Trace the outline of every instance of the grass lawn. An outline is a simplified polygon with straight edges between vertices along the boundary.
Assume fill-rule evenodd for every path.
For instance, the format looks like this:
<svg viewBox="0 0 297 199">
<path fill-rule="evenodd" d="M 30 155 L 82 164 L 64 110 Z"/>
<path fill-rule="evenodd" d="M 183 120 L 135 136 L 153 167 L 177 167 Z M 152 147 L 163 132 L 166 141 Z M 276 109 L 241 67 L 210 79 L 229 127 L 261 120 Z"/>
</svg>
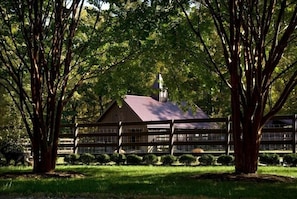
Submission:
<svg viewBox="0 0 297 199">
<path fill-rule="evenodd" d="M 53 197 L 65 198 L 70 197 L 78 198 L 79 195 L 85 198 L 128 198 L 132 199 L 143 198 L 150 198 L 154 199 L 165 198 L 185 198 L 189 199 L 196 198 L 259 198 L 267 199 L 280 198 L 297 198 L 297 181 L 284 183 L 280 182 L 272 183 L 262 182 L 221 181 L 206 179 L 196 179 L 192 177 L 198 174 L 220 172 L 233 172 L 234 167 L 212 166 L 183 167 L 147 166 L 58 166 L 56 171 L 70 172 L 74 171 L 83 174 L 85 177 L 77 178 L 27 178 L 23 177 L 11 178 L 2 178 L 3 174 L 7 172 L 18 173 L 24 173 L 29 172 L 31 168 L 27 167 L 0 167 L 0 198 L 9 195 L 9 196 L 20 197 L 34 196 L 34 198 Z M 279 167 L 259 167 L 258 173 L 263 174 L 273 174 L 297 177 L 297 168 Z"/>
</svg>

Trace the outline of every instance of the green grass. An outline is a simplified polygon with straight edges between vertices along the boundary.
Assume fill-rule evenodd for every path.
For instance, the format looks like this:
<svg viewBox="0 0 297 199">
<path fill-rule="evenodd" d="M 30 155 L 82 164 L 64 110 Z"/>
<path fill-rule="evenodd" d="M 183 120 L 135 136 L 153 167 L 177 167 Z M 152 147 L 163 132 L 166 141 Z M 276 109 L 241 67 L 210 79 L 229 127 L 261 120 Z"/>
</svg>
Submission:
<svg viewBox="0 0 297 199">
<path fill-rule="evenodd" d="M 5 179 L 0 177 L 0 195 L 45 196 L 50 196 L 68 197 L 81 195 L 85 197 L 92 196 L 96 198 L 266 198 L 293 198 L 297 198 L 297 182 L 287 183 L 264 183 L 246 182 L 220 181 L 196 179 L 192 178 L 192 176 L 203 173 L 218 172 L 232 172 L 235 167 L 225 167 L 221 166 L 207 167 L 180 167 L 150 166 L 58 166 L 56 171 L 73 171 L 85 174 L 84 178 L 59 179 L 51 178 L 38 179 L 26 178 Z M 260 167 L 257 173 L 284 175 L 297 177 L 297 168 L 279 167 Z M 19 172 L 21 173 L 30 171 L 30 168 L 18 167 L 0 167 L 0 176 L 5 172 Z"/>
</svg>

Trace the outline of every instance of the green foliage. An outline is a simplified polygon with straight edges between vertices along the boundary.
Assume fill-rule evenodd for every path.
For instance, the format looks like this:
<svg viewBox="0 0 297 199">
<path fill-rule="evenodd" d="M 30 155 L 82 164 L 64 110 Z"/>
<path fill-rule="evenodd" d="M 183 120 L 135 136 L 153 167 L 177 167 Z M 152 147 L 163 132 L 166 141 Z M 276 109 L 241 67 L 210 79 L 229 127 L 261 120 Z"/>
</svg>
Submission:
<svg viewBox="0 0 297 199">
<path fill-rule="evenodd" d="M 190 165 L 190 164 L 195 162 L 196 161 L 196 157 L 190 154 L 183 154 L 185 155 L 181 155 L 179 158 L 179 162 L 182 163 L 187 164 L 185 165 Z"/>
<path fill-rule="evenodd" d="M 297 164 L 297 154 L 295 154 L 291 153 L 293 154 L 288 154 L 284 155 L 283 160 L 284 163 L 291 166 L 296 166 Z"/>
<path fill-rule="evenodd" d="M 153 165 L 157 163 L 158 161 L 158 157 L 154 154 L 148 154 L 144 156 L 143 159 L 144 164 L 149 165 Z"/>
<path fill-rule="evenodd" d="M 21 162 L 25 164 L 24 157 L 24 150 L 21 144 L 18 143 L 17 140 L 13 140 L 4 139 L 0 140 L 0 165 L 8 164 L 9 165 L 12 159 L 14 162 L 15 167 L 18 163 L 19 162 Z M 1 156 L 5 157 L 6 159 L 6 161 L 2 160 Z"/>
<path fill-rule="evenodd" d="M 173 155 L 165 155 L 161 157 L 162 164 L 165 165 L 171 165 L 177 161 L 177 157 Z"/>
<path fill-rule="evenodd" d="M 21 145 L 16 141 L 18 140 L 9 140 L 5 139 L 0 141 L 0 148 L 1 152 L 2 150 L 6 153 L 13 152 L 23 152 L 23 148 L 22 145 Z"/>
<path fill-rule="evenodd" d="M 0 137 L 13 136 L 19 134 L 25 129 L 21 129 L 21 118 L 17 108 L 7 92 L 2 86 L 1 83 L 1 79 L 0 82 L 0 105 L 1 109 L 0 120 Z M 1 69 L 0 68 L 0 73 L 1 73 Z M 0 80 L 1 78 L 1 74 L 0 75 Z M 25 134 L 25 132 L 21 133 Z M 1 63 L 0 66 L 1 68 Z"/>
<path fill-rule="evenodd" d="M 2 159 L 2 154 L 0 152 L 0 167 L 3 166 L 7 165 L 6 164 L 6 161 L 3 157 Z"/>
<path fill-rule="evenodd" d="M 107 154 L 98 154 L 100 155 L 96 155 L 96 160 L 101 164 L 105 164 L 110 162 L 111 160 L 110 161 L 110 156 Z"/>
<path fill-rule="evenodd" d="M 263 153 L 265 154 L 260 154 L 259 157 L 259 162 L 264 164 L 271 165 L 278 165 L 280 162 L 280 158 L 278 154 L 273 154 Z"/>
<path fill-rule="evenodd" d="M 213 155 L 209 154 L 203 154 L 199 159 L 199 163 L 202 165 L 213 165 L 215 162 L 215 157 Z"/>
<path fill-rule="evenodd" d="M 222 116 L 222 112 L 228 114 L 229 110 L 229 90 L 222 82 L 218 76 L 213 70 L 209 65 L 208 59 L 200 42 L 197 42 L 197 38 L 189 26 L 186 18 L 176 9 L 173 16 L 172 16 L 161 26 L 158 29 L 155 40 L 154 49 L 149 52 L 144 59 L 151 59 L 156 61 L 155 65 L 162 74 L 170 95 L 170 100 L 178 102 L 185 101 L 190 105 L 198 104 L 200 108 L 211 115 Z M 212 34 L 211 18 L 205 13 L 201 13 L 200 10 L 198 12 L 203 16 L 203 20 L 197 19 L 196 12 L 192 12 L 190 18 L 196 21 L 201 21 L 207 20 L 204 26 L 198 26 L 201 32 L 209 37 L 208 42 L 213 46 L 219 46 L 219 41 L 217 37 Z M 217 53 L 219 59 L 223 53 Z"/>
<path fill-rule="evenodd" d="M 80 155 L 78 154 L 73 154 L 75 153 L 67 155 L 64 157 L 64 162 L 65 162 L 72 165 L 78 164 L 78 163 L 80 159 Z"/>
<path fill-rule="evenodd" d="M 158 46 L 157 42 L 158 38 L 156 32 L 165 24 L 172 20 L 167 16 L 173 15 L 176 8 L 167 3 L 155 2 L 153 6 L 140 1 L 114 3 L 115 1 L 109 4 L 109 9 L 100 10 L 101 4 L 96 1 L 90 1 L 95 7 L 86 9 L 85 17 L 82 17 L 78 31 L 79 37 L 77 41 L 89 39 L 89 43 L 85 47 L 82 52 L 80 47 L 75 52 L 86 58 L 84 63 L 81 68 L 81 73 L 85 70 L 93 66 L 93 71 L 97 72 L 94 79 L 90 79 L 77 91 L 78 97 L 72 99 L 66 107 L 66 112 L 64 112 L 64 121 L 72 121 L 74 117 L 88 117 L 89 122 L 94 120 L 91 116 L 95 117 L 102 113 L 111 99 L 119 101 L 126 93 L 133 94 L 150 95 L 151 84 L 157 72 L 156 59 L 155 54 L 151 55 Z M 95 27 L 93 22 L 98 18 L 99 20 Z"/>
<path fill-rule="evenodd" d="M 132 155 L 128 155 L 127 158 L 127 164 L 133 165 L 137 165 L 141 164 L 142 161 L 142 157 L 139 156 L 134 154 L 130 154 Z"/>
<path fill-rule="evenodd" d="M 18 111 L 17 107 L 9 96 L 9 95 L 1 86 L 1 82 L 0 84 L 0 105 L 1 109 L 0 120 L 0 142 L 5 140 L 8 141 L 12 141 L 16 142 L 21 140 L 22 138 L 26 138 L 26 130 L 23 125 L 22 123 L 21 116 Z M 1 75 L 0 78 L 1 80 Z"/>
<path fill-rule="evenodd" d="M 88 165 L 93 162 L 94 162 L 95 158 L 95 156 L 89 153 L 85 153 L 80 155 L 80 160 L 83 164 L 87 164 Z"/>
<path fill-rule="evenodd" d="M 135 1 L 132 3 L 116 3 L 111 6 L 107 16 L 117 16 L 116 18 L 104 17 L 105 21 L 102 25 L 102 30 L 98 36 L 102 38 L 102 32 L 104 28 L 109 31 L 105 33 L 108 38 L 109 43 L 105 46 L 109 55 L 106 61 L 102 63 L 101 56 L 90 59 L 98 59 L 93 63 L 104 65 L 104 63 L 114 63 L 119 60 L 119 55 L 126 55 L 124 53 L 138 51 L 131 59 L 126 59 L 121 63 L 121 67 L 115 67 L 107 73 L 99 74 L 92 90 L 99 96 L 99 103 L 101 107 L 106 107 L 111 98 L 118 101 L 126 94 L 151 95 L 151 86 L 157 73 L 161 72 L 164 77 L 164 82 L 169 90 L 169 94 L 172 101 L 187 101 L 189 105 L 199 104 L 202 109 L 211 114 L 216 115 L 222 114 L 225 110 L 229 111 L 229 106 L 228 88 L 224 86 L 217 76 L 209 67 L 205 67 L 201 60 L 207 60 L 201 46 L 197 41 L 195 36 L 189 27 L 185 17 L 178 8 L 175 1 L 170 2 L 154 1 L 153 6 L 140 1 Z M 204 27 L 200 29 L 208 36 L 211 30 L 208 22 Z M 96 41 L 91 50 L 99 50 Z M 217 44 L 217 38 L 210 40 L 215 47 Z M 83 103 L 81 100 L 82 107 L 90 103 Z M 194 86 L 197 90 L 192 90 Z"/>
<path fill-rule="evenodd" d="M 234 158 L 235 157 L 231 155 L 227 155 L 223 154 L 224 155 L 220 155 L 217 159 L 217 163 L 219 163 L 223 165 L 229 165 L 233 164 Z"/>
<path fill-rule="evenodd" d="M 119 165 L 122 164 L 124 164 L 126 161 L 126 156 L 123 154 L 119 153 L 115 153 L 111 155 L 111 161 L 112 161 Z"/>
</svg>

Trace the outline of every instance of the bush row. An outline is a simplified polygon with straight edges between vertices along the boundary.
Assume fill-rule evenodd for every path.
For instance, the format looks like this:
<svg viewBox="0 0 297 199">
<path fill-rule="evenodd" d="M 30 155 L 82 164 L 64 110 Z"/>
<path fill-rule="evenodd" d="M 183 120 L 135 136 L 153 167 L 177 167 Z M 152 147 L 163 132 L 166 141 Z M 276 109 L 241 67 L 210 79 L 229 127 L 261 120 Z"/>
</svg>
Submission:
<svg viewBox="0 0 297 199">
<path fill-rule="evenodd" d="M 281 162 L 281 157 L 277 154 L 270 154 L 264 153 L 259 155 L 259 162 L 263 164 L 270 165 L 279 165 Z M 297 164 L 297 154 L 293 154 L 294 153 L 290 154 L 285 154 L 282 158 L 282 162 L 284 165 L 291 166 L 296 166 Z"/>
<path fill-rule="evenodd" d="M 197 164 L 202 165 L 214 165 L 216 162 L 223 165 L 232 165 L 234 160 L 233 156 L 227 155 L 221 155 L 216 160 L 215 156 L 208 154 L 204 154 L 199 157 L 196 157 L 190 154 L 185 154 L 180 156 L 168 155 L 164 155 L 159 157 L 154 154 L 148 154 L 142 157 L 134 154 L 130 154 L 128 155 L 115 153 L 111 155 L 105 154 L 93 155 L 89 153 L 85 153 L 80 155 L 78 154 L 72 154 L 65 156 L 64 161 L 69 164 L 85 164 L 98 163 L 103 165 L 108 163 L 113 162 L 119 165 L 123 164 L 134 165 L 156 165 L 154 164 L 170 165 L 174 164 L 178 162 L 185 165 Z"/>
<path fill-rule="evenodd" d="M 196 157 L 190 154 L 186 154 L 179 156 L 168 155 L 164 155 L 159 157 L 154 154 L 148 154 L 142 157 L 134 154 L 130 154 L 128 155 L 115 153 L 111 155 L 105 154 L 93 155 L 89 153 L 80 154 L 72 154 L 65 156 L 64 161 L 69 164 L 89 164 L 93 163 L 106 164 L 113 162 L 119 165 L 123 164 L 134 165 L 153 165 L 158 164 L 167 165 L 171 165 L 177 162 L 186 165 L 196 164 L 203 165 L 212 165 L 216 164 L 227 165 L 232 165 L 234 161 L 234 157 L 231 155 L 221 155 L 216 158 L 215 156 L 208 154 L 204 154 L 199 157 Z M 282 158 L 277 154 L 271 154 L 265 153 L 259 155 L 259 163 L 267 165 L 278 165 L 282 162 L 284 165 L 291 166 L 297 166 L 297 154 L 285 154 Z"/>
</svg>

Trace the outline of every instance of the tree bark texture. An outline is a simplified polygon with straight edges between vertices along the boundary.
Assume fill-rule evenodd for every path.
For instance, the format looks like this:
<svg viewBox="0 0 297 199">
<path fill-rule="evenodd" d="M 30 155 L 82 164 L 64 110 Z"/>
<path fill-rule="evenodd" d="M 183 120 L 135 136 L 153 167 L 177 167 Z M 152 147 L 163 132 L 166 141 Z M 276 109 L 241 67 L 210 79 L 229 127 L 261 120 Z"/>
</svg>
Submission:
<svg viewBox="0 0 297 199">
<path fill-rule="evenodd" d="M 47 114 L 52 114 L 56 116 L 55 121 L 50 122 L 46 125 L 40 121 L 43 119 L 36 115 L 33 121 L 33 139 L 31 139 L 33 151 L 33 156 L 34 162 L 33 167 L 33 171 L 37 173 L 51 172 L 55 169 L 57 157 L 58 142 L 58 138 L 60 131 L 60 122 L 62 107 L 52 107 Z"/>
</svg>

